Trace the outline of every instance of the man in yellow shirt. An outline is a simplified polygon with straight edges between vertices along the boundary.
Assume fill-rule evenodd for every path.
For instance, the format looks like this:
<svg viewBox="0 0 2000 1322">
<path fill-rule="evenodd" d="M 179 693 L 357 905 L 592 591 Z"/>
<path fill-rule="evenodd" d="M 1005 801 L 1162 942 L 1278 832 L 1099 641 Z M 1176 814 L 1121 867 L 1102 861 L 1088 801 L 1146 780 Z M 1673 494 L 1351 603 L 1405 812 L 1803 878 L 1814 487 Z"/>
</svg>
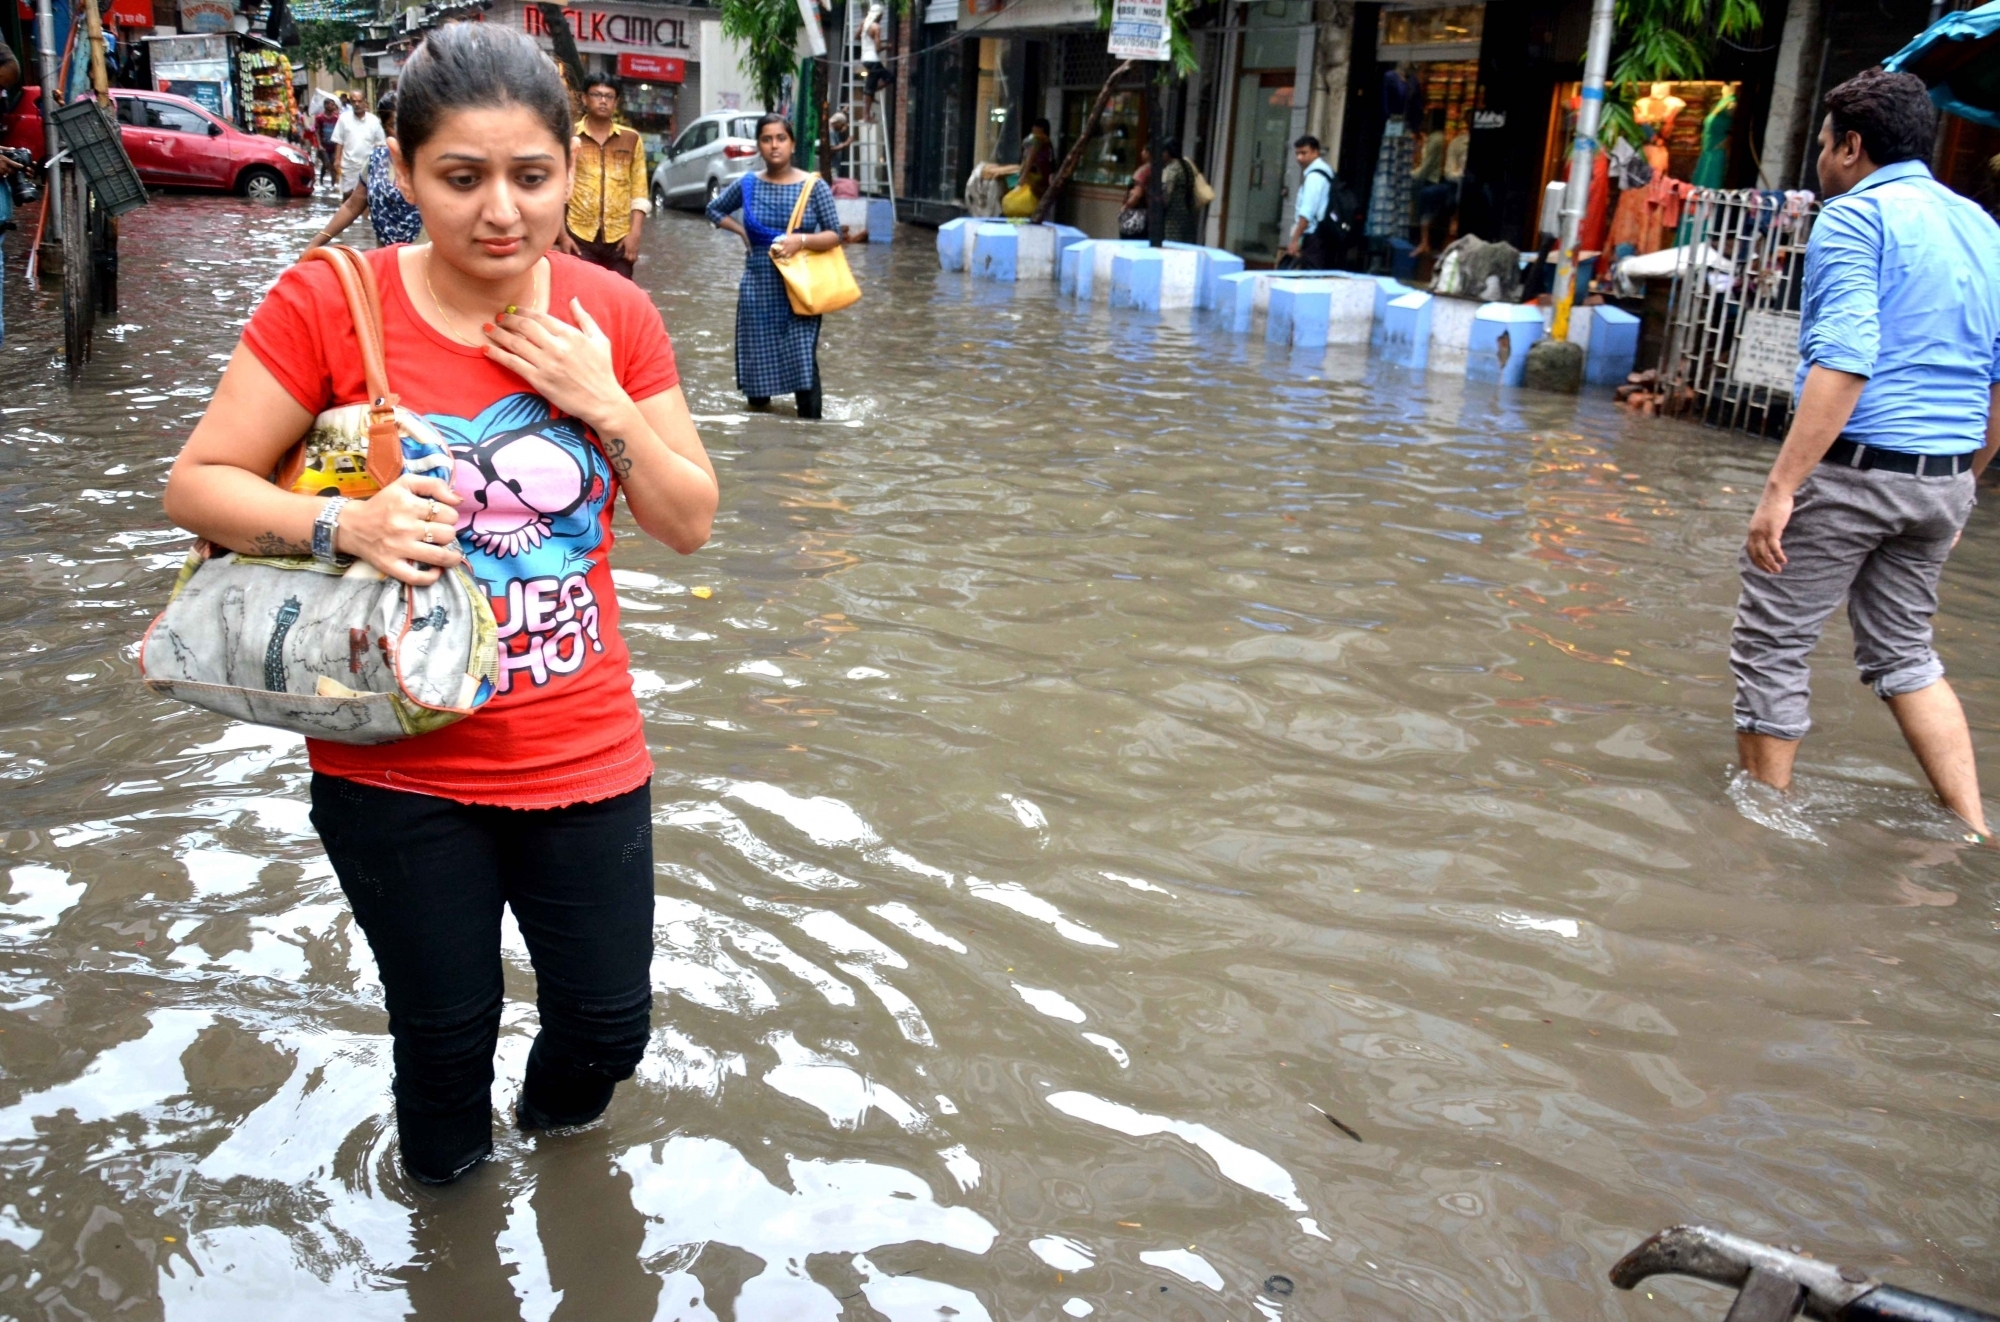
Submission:
<svg viewBox="0 0 2000 1322">
<path fill-rule="evenodd" d="M 575 175 L 567 210 L 566 231 L 557 241 L 562 250 L 631 279 L 639 252 L 643 218 L 651 209 L 643 145 L 635 129 L 615 123 L 619 94 L 616 83 L 606 75 L 587 78 L 583 93 L 586 118 L 577 125 L 572 147 Z"/>
</svg>

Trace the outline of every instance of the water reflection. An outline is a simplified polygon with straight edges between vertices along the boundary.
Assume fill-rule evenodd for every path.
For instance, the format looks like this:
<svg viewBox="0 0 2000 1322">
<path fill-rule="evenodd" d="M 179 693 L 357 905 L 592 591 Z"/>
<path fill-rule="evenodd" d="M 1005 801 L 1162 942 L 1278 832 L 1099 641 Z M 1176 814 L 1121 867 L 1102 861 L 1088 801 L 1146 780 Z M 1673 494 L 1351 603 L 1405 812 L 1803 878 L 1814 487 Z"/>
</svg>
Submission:
<svg viewBox="0 0 2000 1322">
<path fill-rule="evenodd" d="M 729 248 L 692 219 L 650 226 L 647 264 L 728 493 L 714 548 L 690 561 L 625 537 L 616 577 L 658 777 L 653 1047 L 600 1126 L 556 1139 L 504 1134 L 496 1162 L 459 1189 L 413 1189 L 395 1172 L 380 986 L 307 823 L 300 742 L 151 701 L 131 685 L 129 652 L 180 558 L 156 500 L 165 469 L 256 295 L 323 215 L 167 198 L 129 221 L 125 320 L 71 396 L 55 382 L 50 297 L 15 300 L 0 368 L 0 635 L 9 690 L 0 735 L 0 1314 L 388 1318 L 1649 1317 L 1662 1305 L 1610 1293 L 1603 1269 L 1642 1233 L 1703 1218 L 1968 1299 L 2000 1291 L 1986 1189 L 1999 1183 L 1990 952 L 2000 876 L 1929 802 L 1888 721 L 1826 648 L 1817 738 L 1796 799 L 1768 802 L 1728 778 L 1725 649 L 1735 546 L 1766 454 L 1731 438 L 1384 370 L 1353 354 L 1280 355 L 1186 319 L 1054 314 L 1051 294 L 940 279 L 922 244 L 855 254 L 871 298 L 829 327 L 826 425 L 732 411 Z M 1996 644 L 1992 552 L 1974 529 L 1947 579 L 1939 641 L 1975 721 L 2000 702 L 1976 661 Z M 510 926 L 497 1107 L 504 1116 L 535 1024 L 527 957 Z M 1656 1292 L 1704 1316 L 1713 1296 Z"/>
</svg>

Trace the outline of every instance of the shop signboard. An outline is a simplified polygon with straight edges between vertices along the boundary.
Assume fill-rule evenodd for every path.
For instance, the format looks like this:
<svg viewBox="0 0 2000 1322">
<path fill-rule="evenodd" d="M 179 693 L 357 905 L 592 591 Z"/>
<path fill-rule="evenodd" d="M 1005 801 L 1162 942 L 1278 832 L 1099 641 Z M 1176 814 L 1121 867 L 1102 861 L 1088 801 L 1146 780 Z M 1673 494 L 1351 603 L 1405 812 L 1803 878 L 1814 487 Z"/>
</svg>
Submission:
<svg viewBox="0 0 2000 1322">
<path fill-rule="evenodd" d="M 1792 391 L 1799 362 L 1800 317 L 1798 313 L 1756 309 L 1745 315 L 1729 374 L 1739 384 L 1788 393 Z"/>
<path fill-rule="evenodd" d="M 1112 17 L 1107 46 L 1108 53 L 1112 58 L 1157 61 L 1168 60 L 1171 51 L 1170 32 L 1166 0 L 1114 0 Z"/>
<path fill-rule="evenodd" d="M 221 82 L 217 81 L 167 78 L 158 80 L 159 90 L 186 97 L 219 118 L 231 118 L 225 110 Z"/>
<path fill-rule="evenodd" d="M 958 0 L 958 25 L 963 29 L 976 29 L 983 35 L 1003 33 L 1009 30 L 1074 28 L 1094 30 L 1097 26 L 1097 10 L 1095 0 Z"/>
<path fill-rule="evenodd" d="M 618 55 L 617 70 L 620 77 L 652 82 L 679 84 L 685 82 L 685 61 L 678 58 L 642 53 L 622 52 Z"/>
<path fill-rule="evenodd" d="M 689 37 L 699 37 L 693 16 L 685 9 L 633 5 L 597 4 L 567 7 L 562 11 L 580 52 L 613 54 L 654 52 L 684 54 L 694 50 Z M 519 4 L 495 17 L 545 42 L 549 31 L 540 9 L 532 4 Z"/>
<path fill-rule="evenodd" d="M 115 27 L 132 27 L 149 29 L 155 25 L 154 11 L 152 0 L 114 0 L 105 19 Z"/>
<path fill-rule="evenodd" d="M 231 31 L 236 13 L 235 5 L 227 0 L 179 0 L 180 30 L 185 33 L 218 33 Z"/>
</svg>

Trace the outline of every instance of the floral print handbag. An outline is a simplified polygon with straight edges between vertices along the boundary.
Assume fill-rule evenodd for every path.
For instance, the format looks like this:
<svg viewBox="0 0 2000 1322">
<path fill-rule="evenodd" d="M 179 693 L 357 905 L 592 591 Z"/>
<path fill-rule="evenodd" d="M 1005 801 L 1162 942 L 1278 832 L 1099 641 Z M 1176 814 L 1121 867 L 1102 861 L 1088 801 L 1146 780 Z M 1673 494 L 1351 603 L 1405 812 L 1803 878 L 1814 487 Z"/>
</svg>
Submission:
<svg viewBox="0 0 2000 1322">
<path fill-rule="evenodd" d="M 308 556 L 252 556 L 198 541 L 181 571 L 166 608 L 147 630 L 139 650 L 140 677 L 153 692 L 232 717 L 341 743 L 377 744 L 428 732 L 470 716 L 494 691 L 498 629 L 487 597 L 461 565 L 448 569 L 428 586 L 414 587 L 387 577 L 361 560 L 333 567 Z M 399 406 L 387 383 L 377 289 L 369 265 L 353 249 L 329 244 L 304 255 L 333 263 L 355 322 L 370 402 L 338 406 L 321 413 L 275 474 L 278 485 L 303 494 L 365 497 L 393 482 L 405 469 L 451 479 L 454 461 L 442 436 L 422 417 Z"/>
</svg>

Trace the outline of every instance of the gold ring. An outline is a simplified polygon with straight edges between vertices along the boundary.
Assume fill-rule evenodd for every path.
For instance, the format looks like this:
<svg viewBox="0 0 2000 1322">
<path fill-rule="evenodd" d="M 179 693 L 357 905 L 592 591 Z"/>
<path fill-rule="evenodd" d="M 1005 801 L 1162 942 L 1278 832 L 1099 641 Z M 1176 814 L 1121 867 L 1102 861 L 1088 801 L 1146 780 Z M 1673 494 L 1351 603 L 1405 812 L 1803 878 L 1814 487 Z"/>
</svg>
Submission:
<svg viewBox="0 0 2000 1322">
<path fill-rule="evenodd" d="M 434 544 L 432 538 L 430 525 L 426 524 L 424 529 L 422 541 L 427 545 Z"/>
<path fill-rule="evenodd" d="M 427 520 L 434 521 L 438 506 L 436 500 L 433 498 L 428 501 L 428 505 L 426 517 Z"/>
</svg>

